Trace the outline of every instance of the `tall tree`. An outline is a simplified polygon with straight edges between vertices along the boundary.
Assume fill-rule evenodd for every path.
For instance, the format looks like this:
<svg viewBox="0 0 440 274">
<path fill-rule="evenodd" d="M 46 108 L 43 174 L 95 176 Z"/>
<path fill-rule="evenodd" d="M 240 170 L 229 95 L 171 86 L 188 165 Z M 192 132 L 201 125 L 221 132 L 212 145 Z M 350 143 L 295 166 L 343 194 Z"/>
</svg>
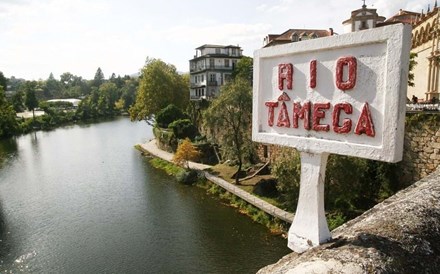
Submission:
<svg viewBox="0 0 440 274">
<path fill-rule="evenodd" d="M 4 77 L 3 72 L 0 71 L 0 87 L 3 87 L 3 90 L 6 91 L 7 89 L 7 80 L 5 76 Z"/>
<path fill-rule="evenodd" d="M 239 77 L 248 80 L 252 85 L 253 77 L 253 58 L 245 56 L 244 55 L 237 63 L 232 73 L 232 78 L 235 79 Z"/>
<path fill-rule="evenodd" d="M 33 118 L 35 121 L 35 109 L 38 105 L 38 100 L 36 94 L 36 89 L 37 85 L 35 81 L 32 82 L 28 81 L 27 80 L 25 87 L 25 104 L 27 108 L 33 112 Z"/>
<path fill-rule="evenodd" d="M 411 52 L 410 55 L 409 67 L 408 76 L 408 86 L 413 87 L 415 86 L 414 79 L 414 71 L 413 71 L 416 65 L 417 65 L 417 61 L 415 60 L 419 54 Z"/>
<path fill-rule="evenodd" d="M 237 173 L 235 177 L 236 184 L 239 184 L 239 177 L 245 157 L 251 158 L 253 146 L 251 139 L 252 102 L 252 88 L 249 81 L 239 77 L 232 81 L 226 84 L 221 90 L 219 97 L 213 100 L 211 105 L 204 113 L 205 126 L 209 129 L 208 135 L 222 146 L 223 154 L 234 158 L 238 163 Z"/>
<path fill-rule="evenodd" d="M 164 108 L 169 104 L 173 104 L 182 109 L 184 109 L 188 103 L 188 84 L 182 76 L 178 74 L 175 66 L 166 63 L 159 59 L 151 59 L 147 58 L 146 63 L 141 72 L 138 91 L 134 105 L 130 109 L 130 115 L 132 120 L 149 120 L 160 110 Z"/>
<path fill-rule="evenodd" d="M 12 106 L 6 99 L 4 91 L 2 86 L 0 86 L 0 138 L 11 136 L 15 133 L 18 127 L 17 121 L 15 120 L 16 114 Z"/>
<path fill-rule="evenodd" d="M 53 73 L 50 73 L 49 77 L 48 78 L 45 82 L 45 84 L 43 87 L 43 89 L 44 99 L 48 99 L 59 98 L 59 96 L 61 93 L 61 86 L 60 82 L 55 79 Z"/>
<path fill-rule="evenodd" d="M 100 85 L 104 83 L 105 78 L 103 73 L 100 67 L 99 66 L 95 74 L 93 81 L 93 86 L 97 87 L 98 89 Z"/>
</svg>

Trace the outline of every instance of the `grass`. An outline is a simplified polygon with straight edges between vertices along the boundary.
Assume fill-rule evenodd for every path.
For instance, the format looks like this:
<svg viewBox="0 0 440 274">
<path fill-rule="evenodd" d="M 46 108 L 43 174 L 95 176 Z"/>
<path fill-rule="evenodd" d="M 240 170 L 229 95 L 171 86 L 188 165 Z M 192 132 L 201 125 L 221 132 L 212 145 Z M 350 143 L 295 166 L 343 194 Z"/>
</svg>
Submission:
<svg viewBox="0 0 440 274">
<path fill-rule="evenodd" d="M 184 169 L 169 162 L 161 159 L 159 158 L 152 158 L 150 161 L 151 165 L 156 168 L 164 170 L 168 175 L 171 175 L 176 176 L 179 172 L 184 171 Z"/>
</svg>

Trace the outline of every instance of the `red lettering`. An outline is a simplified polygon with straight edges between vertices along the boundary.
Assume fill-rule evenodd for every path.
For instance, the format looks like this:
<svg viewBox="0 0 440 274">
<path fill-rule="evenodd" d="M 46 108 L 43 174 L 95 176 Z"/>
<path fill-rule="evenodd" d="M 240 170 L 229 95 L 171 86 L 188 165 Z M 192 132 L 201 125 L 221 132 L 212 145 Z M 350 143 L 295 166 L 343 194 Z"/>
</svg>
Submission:
<svg viewBox="0 0 440 274">
<path fill-rule="evenodd" d="M 269 107 L 268 108 L 268 124 L 271 128 L 273 126 L 274 118 L 274 108 L 277 107 L 278 107 L 278 102 L 265 102 L 265 106 Z"/>
<path fill-rule="evenodd" d="M 284 88 L 284 80 L 288 81 L 287 82 L 287 89 L 291 90 L 293 85 L 293 65 L 290 63 L 286 63 L 288 64 L 279 64 L 278 67 L 278 84 L 279 90 L 283 90 Z"/>
<path fill-rule="evenodd" d="M 340 115 L 340 114 L 343 109 L 346 114 L 352 114 L 353 109 L 351 104 L 347 103 L 339 103 L 334 106 L 333 115 L 332 117 L 333 127 L 334 132 L 339 133 L 348 133 L 351 131 L 352 123 L 351 119 L 347 118 L 343 120 L 342 126 L 339 125 Z"/>
<path fill-rule="evenodd" d="M 282 95 L 281 94 L 278 98 L 278 101 L 290 101 L 290 97 L 286 94 L 288 93 L 283 92 Z"/>
<path fill-rule="evenodd" d="M 315 103 L 313 106 L 313 122 L 312 129 L 316 131 L 329 131 L 330 127 L 329 125 L 325 124 L 320 124 L 320 120 L 324 118 L 325 118 L 325 110 L 330 108 L 330 103 Z"/>
<path fill-rule="evenodd" d="M 288 113 L 287 108 L 285 102 L 283 102 L 281 106 L 281 108 L 278 117 L 277 126 L 280 127 L 290 127 L 290 122 Z"/>
<path fill-rule="evenodd" d="M 347 56 L 349 57 L 342 57 L 337 60 L 336 67 L 336 85 L 338 89 L 343 90 L 343 91 L 352 89 L 355 87 L 357 75 L 357 62 L 356 58 L 352 56 Z M 344 66 L 348 66 L 348 80 L 346 81 L 343 80 L 343 76 Z"/>
<path fill-rule="evenodd" d="M 302 107 L 300 102 L 295 102 L 293 108 L 293 128 L 298 128 L 298 119 L 303 119 L 304 121 L 304 127 L 306 130 L 310 130 L 310 117 L 311 103 L 306 101 Z"/>
<path fill-rule="evenodd" d="M 368 136 L 373 137 L 375 136 L 375 131 L 373 121 L 369 107 L 367 101 L 364 105 L 360 116 L 355 129 L 355 134 L 359 135 L 364 134 Z"/>
<path fill-rule="evenodd" d="M 317 72 L 316 70 L 317 62 L 316 60 L 312 60 L 310 63 L 310 82 L 309 84 L 310 88 L 316 88 L 316 76 Z"/>
</svg>

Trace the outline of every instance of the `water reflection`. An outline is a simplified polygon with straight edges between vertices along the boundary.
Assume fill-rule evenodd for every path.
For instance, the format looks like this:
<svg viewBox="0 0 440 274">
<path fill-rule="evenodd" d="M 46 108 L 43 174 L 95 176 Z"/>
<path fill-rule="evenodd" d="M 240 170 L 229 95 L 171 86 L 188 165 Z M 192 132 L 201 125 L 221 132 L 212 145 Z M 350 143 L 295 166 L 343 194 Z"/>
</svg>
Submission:
<svg viewBox="0 0 440 274">
<path fill-rule="evenodd" d="M 15 138 L 8 138 L 10 139 L 6 139 L 0 140 L 0 167 L 1 169 L 3 165 L 7 163 L 7 161 L 13 158 L 17 155 L 18 149 L 18 147 L 17 142 Z"/>
</svg>

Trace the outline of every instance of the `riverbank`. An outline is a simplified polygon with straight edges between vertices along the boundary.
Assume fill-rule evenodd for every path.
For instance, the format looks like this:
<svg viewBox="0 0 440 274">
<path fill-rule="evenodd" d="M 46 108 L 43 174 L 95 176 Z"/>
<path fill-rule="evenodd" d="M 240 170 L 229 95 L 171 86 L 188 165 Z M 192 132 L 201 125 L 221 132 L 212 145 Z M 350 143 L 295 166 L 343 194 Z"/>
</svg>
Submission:
<svg viewBox="0 0 440 274">
<path fill-rule="evenodd" d="M 294 214 L 283 210 L 238 187 L 235 185 L 230 183 L 223 179 L 212 174 L 208 171 L 212 166 L 202 164 L 193 162 L 188 162 L 191 169 L 199 170 L 203 172 L 206 179 L 212 183 L 220 187 L 226 191 L 236 196 L 269 215 L 276 219 L 280 220 L 287 223 L 291 223 L 293 219 Z M 169 162 L 172 162 L 173 154 L 162 150 L 158 148 L 157 144 L 155 139 L 143 144 L 139 144 L 138 147 L 142 151 Z"/>
</svg>

